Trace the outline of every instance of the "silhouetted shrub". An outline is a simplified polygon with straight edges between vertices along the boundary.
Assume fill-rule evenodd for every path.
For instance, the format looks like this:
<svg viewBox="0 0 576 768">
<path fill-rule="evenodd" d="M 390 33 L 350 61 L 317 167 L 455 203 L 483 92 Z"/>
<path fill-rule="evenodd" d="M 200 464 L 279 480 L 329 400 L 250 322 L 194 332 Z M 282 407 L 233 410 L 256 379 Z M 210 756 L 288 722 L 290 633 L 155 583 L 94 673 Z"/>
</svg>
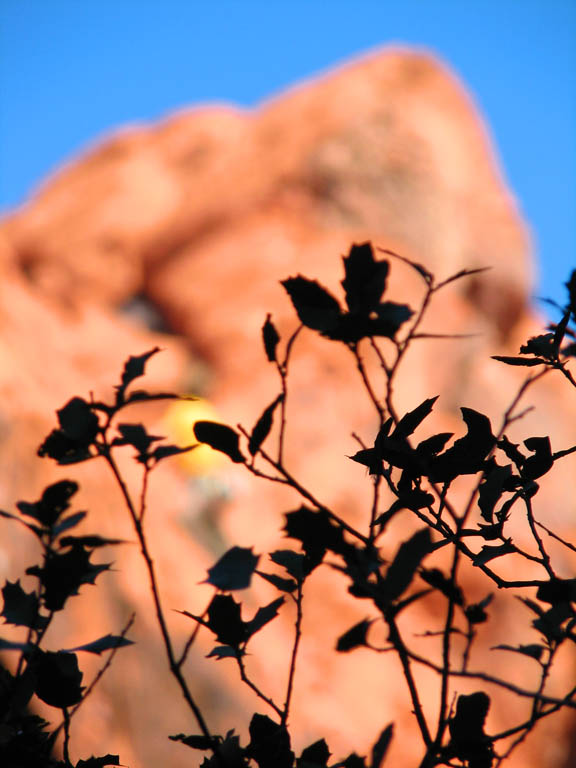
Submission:
<svg viewBox="0 0 576 768">
<path fill-rule="evenodd" d="M 424 294 L 416 308 L 384 298 L 391 261 L 376 258 L 371 244 L 354 245 L 344 260 L 343 303 L 316 281 L 299 275 L 282 281 L 301 323 L 284 343 L 268 315 L 263 327 L 264 353 L 279 375 L 279 389 L 250 430 L 207 421 L 195 423 L 196 439 L 223 453 L 256 477 L 292 488 L 302 504 L 285 514 L 284 532 L 295 546 L 271 552 L 267 564 L 249 548 L 231 547 L 207 572 L 215 593 L 201 616 L 181 611 L 193 624 L 187 644 L 176 650 L 159 592 L 145 518 L 147 477 L 160 461 L 195 448 L 165 444 L 142 424 L 121 421 L 126 408 L 135 403 L 177 398 L 132 388 L 158 349 L 128 359 L 111 403 L 74 397 L 57 412 L 58 425 L 40 446 L 38 453 L 66 466 L 95 459 L 106 461 L 119 487 L 148 571 L 151 595 L 171 674 L 198 725 L 198 733 L 170 735 L 171 739 L 199 753 L 203 768 L 380 768 L 393 738 L 393 723 L 384 726 L 367 758 L 353 754 L 336 763 L 322 737 L 296 756 L 292 750 L 289 721 L 302 629 L 304 591 L 313 572 L 327 562 L 341 573 L 343 589 L 372 609 L 373 616 L 350 627 L 337 641 L 335 652 L 348 654 L 361 646 L 379 652 L 386 649 L 396 656 L 405 679 L 422 745 L 421 768 L 443 765 L 488 768 L 502 763 L 538 722 L 576 704 L 576 690 L 570 680 L 562 697 L 547 694 L 547 686 L 559 649 L 576 641 L 576 579 L 559 578 L 546 545 L 545 533 L 573 552 L 576 548 L 539 522 L 533 507 L 540 479 L 576 446 L 553 452 L 549 437 L 529 436 L 519 445 L 508 438 L 509 426 L 523 416 L 521 401 L 536 381 L 555 372 L 576 386 L 568 365 L 576 352 L 576 270 L 567 284 L 568 298 L 558 322 L 522 346 L 517 356 L 495 357 L 504 364 L 532 369 L 512 399 L 497 429 L 485 414 L 464 406 L 461 410 L 467 433 L 453 442 L 449 432 L 420 439 L 417 430 L 433 411 L 437 397 L 428 398 L 405 414 L 396 411 L 393 382 L 413 341 L 427 337 L 420 327 L 433 298 L 453 283 L 481 270 L 465 270 L 439 282 L 421 265 L 387 252 L 417 274 Z M 47 650 L 42 646 L 46 630 L 84 584 L 92 584 L 110 565 L 93 559 L 99 550 L 121 542 L 73 531 L 87 514 L 69 510 L 78 484 L 66 479 L 48 487 L 37 501 L 17 503 L 17 512 L 0 514 L 26 527 L 42 546 L 42 561 L 24 570 L 33 587 L 7 582 L 3 589 L 5 623 L 28 629 L 25 642 L 0 639 L 0 650 L 19 655 L 14 674 L 3 670 L 0 676 L 0 764 L 16 768 L 31 766 L 86 768 L 120 764 L 118 756 L 110 755 L 69 762 L 70 724 L 119 649 L 132 644 L 127 638 L 132 618 L 118 635 L 106 635 L 78 648 Z M 303 487 L 284 462 L 290 367 L 299 334 L 310 331 L 349 349 L 378 421 L 374 435 L 349 459 L 366 467 L 374 496 L 362 527 L 356 527 L 316 500 L 312 489 Z M 461 563 L 467 559 L 488 584 L 518 596 L 528 608 L 527 643 L 496 648 L 531 658 L 540 668 L 540 681 L 534 690 L 525 690 L 484 670 L 470 670 L 469 660 L 478 625 L 490 620 L 490 598 L 470 603 L 458 576 Z M 235 664 L 261 709 L 250 720 L 247 742 L 230 729 L 224 736 L 213 732 L 182 669 L 199 631 L 207 632 L 215 642 L 209 657 Z M 267 627 L 290 601 L 297 609 L 284 700 L 275 702 L 250 674 L 247 654 L 252 638 Z M 414 652 L 399 619 L 418 601 L 443 600 L 439 654 L 424 657 Z M 491 700 L 482 688 L 486 682 L 530 701 L 529 715 L 506 732 L 489 734 L 485 728 Z M 386 562 L 380 553 L 391 521 L 398 514 L 414 515 L 421 525 Z M 255 575 L 272 584 L 279 596 L 249 617 L 234 593 L 249 588 Z M 422 701 L 413 667 L 421 664 L 437 672 L 439 712 L 433 718 Z M 116 461 L 116 452 L 129 445 L 143 471 L 143 493 L 132 496 Z M 541 571 L 538 579 L 510 581 L 499 576 L 496 560 L 505 556 L 529 561 Z M 514 514 L 526 517 L 533 541 L 532 553 L 519 548 L 507 526 Z M 79 663 L 82 653 L 109 654 L 97 677 L 85 687 Z M 457 677 L 477 681 L 479 690 L 451 701 L 451 680 Z M 465 504 L 454 502 L 451 485 L 461 476 L 470 476 L 470 489 Z M 32 713 L 36 697 L 61 713 L 51 725 Z M 451 552 L 447 572 L 427 562 L 441 547 Z M 385 626 L 389 645 L 378 649 L 371 637 L 376 623 Z M 366 354 L 378 360 L 380 385 L 366 363 Z M 54 757 L 56 738 L 62 734 L 60 757 Z M 391 503 L 381 509 L 384 488 Z"/>
</svg>

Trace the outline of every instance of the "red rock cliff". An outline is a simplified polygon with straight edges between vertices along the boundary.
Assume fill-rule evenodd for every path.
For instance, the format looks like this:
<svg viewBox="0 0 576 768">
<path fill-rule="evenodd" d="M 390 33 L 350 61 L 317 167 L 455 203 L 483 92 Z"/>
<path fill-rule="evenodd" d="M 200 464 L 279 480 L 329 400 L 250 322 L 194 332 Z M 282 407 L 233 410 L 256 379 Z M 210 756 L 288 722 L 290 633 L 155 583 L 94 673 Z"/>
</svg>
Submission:
<svg viewBox="0 0 576 768">
<path fill-rule="evenodd" d="M 540 325 L 528 303 L 533 278 L 527 230 L 501 177 L 484 127 L 462 85 L 430 56 L 387 51 L 289 91 L 253 113 L 222 107 L 189 110 L 155 125 L 124 129 L 65 167 L 0 226 L 0 340 L 1 506 L 8 509 L 19 498 L 35 499 L 44 483 L 71 474 L 82 483 L 82 499 L 101 533 L 133 539 L 117 490 L 102 469 L 90 464 L 64 473 L 35 459 L 35 449 L 52 425 L 55 411 L 73 394 L 109 396 L 125 358 L 158 344 L 168 350 L 149 364 L 150 387 L 199 392 L 211 401 L 225 420 L 250 426 L 277 393 L 277 383 L 261 349 L 260 328 L 269 311 L 283 332 L 294 327 L 294 313 L 278 281 L 300 272 L 338 291 L 342 257 L 352 243 L 367 240 L 416 260 L 441 277 L 465 268 L 491 266 L 490 272 L 450 289 L 432 314 L 427 330 L 475 334 L 465 341 L 427 341 L 409 359 L 396 389 L 398 410 L 406 410 L 440 392 L 435 424 L 460 429 L 458 406 L 469 405 L 498 418 L 522 380 L 520 374 L 489 359 L 489 354 L 511 354 Z M 91 641 L 101 629 L 115 633 L 133 608 L 139 617 L 133 634 L 139 645 L 123 652 L 77 720 L 83 735 L 72 747 L 117 752 L 131 768 L 180 765 L 191 755 L 164 735 L 194 729 L 167 673 L 136 546 L 115 552 L 117 573 L 102 577 L 96 590 L 85 588 L 52 640 L 55 647 Z M 384 724 L 397 720 L 395 764 L 419 757 L 403 681 L 393 659 L 331 653 L 336 638 L 361 616 L 329 574 L 319 574 L 310 602 L 293 718 L 300 747 L 325 735 L 336 755 L 366 750 Z M 192 480 L 176 464 L 158 469 L 151 487 L 149 523 L 166 606 L 196 612 L 203 610 L 211 591 L 197 585 L 218 555 L 234 542 L 264 552 L 277 544 L 282 512 L 299 502 L 294 496 L 252 481 L 237 468 L 219 464 L 210 479 Z M 375 419 L 351 362 L 330 344 L 302 336 L 295 356 L 287 461 L 294 473 L 344 516 L 357 517 L 369 490 L 363 471 L 344 458 L 356 448 L 350 432 L 372 439 Z M 187 670 L 218 730 L 246 726 L 239 712 L 259 707 L 239 685 L 231 664 L 203 659 L 203 647 L 190 657 Z M 529 398 L 536 408 L 518 428 L 518 435 L 551 434 L 558 449 L 575 443 L 575 407 L 565 383 L 549 377 Z M 271 626 L 251 661 L 256 676 L 281 696 L 291 629 L 289 619 Z M 573 533 L 574 498 L 558 492 L 573 483 L 574 462 L 565 461 L 541 495 L 547 521 L 562 535 Z M 516 766 L 563 766 L 571 739 L 566 721 L 551 723 L 537 748 L 518 749 Z M 14 548 L 16 534 L 4 520 L 0 575 L 12 578 L 20 574 L 24 553 Z M 418 286 L 396 262 L 390 293 L 399 300 L 416 301 Z M 489 730 L 497 731 L 522 712 L 522 702 L 509 706 L 502 697 L 494 703 Z M 175 635 L 184 640 L 191 625 L 175 613 L 170 619 Z M 161 430 L 168 427 L 161 408 L 153 408 L 149 417 Z M 504 613 L 496 623 L 505 641 L 512 629 Z M 416 612 L 415 630 L 430 626 L 431 616 Z M 514 673 L 520 681 L 533 675 L 529 660 Z M 422 684 L 432 698 L 435 678 L 423 675 Z M 490 661 L 503 673 L 510 659 Z M 260 598 L 272 594 L 260 584 Z"/>
</svg>

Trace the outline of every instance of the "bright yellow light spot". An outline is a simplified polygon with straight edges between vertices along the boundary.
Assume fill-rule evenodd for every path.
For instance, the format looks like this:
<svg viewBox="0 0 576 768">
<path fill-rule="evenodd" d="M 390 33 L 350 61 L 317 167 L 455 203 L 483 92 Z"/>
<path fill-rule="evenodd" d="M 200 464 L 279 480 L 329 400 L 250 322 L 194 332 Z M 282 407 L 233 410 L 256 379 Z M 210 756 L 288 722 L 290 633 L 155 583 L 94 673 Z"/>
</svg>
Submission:
<svg viewBox="0 0 576 768">
<path fill-rule="evenodd" d="M 193 431 L 193 425 L 198 421 L 206 420 L 219 422 L 221 419 L 211 404 L 202 398 L 192 401 L 183 400 L 174 402 L 167 410 L 165 417 L 166 431 L 171 442 L 180 446 L 198 444 Z M 200 445 L 195 449 L 177 457 L 182 468 L 191 475 L 200 475 L 208 473 L 218 468 L 223 463 L 224 455 L 205 445 Z"/>
</svg>

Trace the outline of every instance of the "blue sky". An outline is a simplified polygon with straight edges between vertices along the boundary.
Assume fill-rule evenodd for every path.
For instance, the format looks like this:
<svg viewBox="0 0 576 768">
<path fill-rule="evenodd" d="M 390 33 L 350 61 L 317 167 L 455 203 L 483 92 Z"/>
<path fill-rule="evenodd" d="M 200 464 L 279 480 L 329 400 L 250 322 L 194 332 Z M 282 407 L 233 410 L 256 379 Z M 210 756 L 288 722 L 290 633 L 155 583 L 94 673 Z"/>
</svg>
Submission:
<svg viewBox="0 0 576 768">
<path fill-rule="evenodd" d="M 562 283 L 576 264 L 576 0 L 233 0 L 35 0 L 0 0 L 0 209 L 6 211 L 22 202 L 51 171 L 83 148 L 122 124 L 155 120 L 168 113 L 193 104 L 220 101 L 251 107 L 290 85 L 363 53 L 391 43 L 424 47 L 438 54 L 463 79 L 488 122 L 505 175 L 534 234 L 541 278 L 536 293 L 563 300 Z"/>
</svg>

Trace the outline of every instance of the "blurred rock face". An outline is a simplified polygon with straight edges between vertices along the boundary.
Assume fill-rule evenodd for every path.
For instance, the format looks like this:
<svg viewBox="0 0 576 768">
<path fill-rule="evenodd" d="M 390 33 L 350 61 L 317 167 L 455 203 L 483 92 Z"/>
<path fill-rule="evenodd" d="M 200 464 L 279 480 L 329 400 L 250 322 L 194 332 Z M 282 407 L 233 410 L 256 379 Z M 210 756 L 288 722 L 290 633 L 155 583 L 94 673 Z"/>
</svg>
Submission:
<svg viewBox="0 0 576 768">
<path fill-rule="evenodd" d="M 498 421 L 522 380 L 522 374 L 488 359 L 491 354 L 511 354 L 540 325 L 528 306 L 532 272 L 527 233 L 499 173 L 483 126 L 463 88 L 432 57 L 392 51 L 366 59 L 288 92 L 251 114 L 224 107 L 190 110 L 153 126 L 123 130 L 63 169 L 0 227 L 0 428 L 0 504 L 9 509 L 17 499 L 36 499 L 45 483 L 70 475 L 83 487 L 82 505 L 91 510 L 86 527 L 106 535 L 132 539 L 117 488 L 95 462 L 63 471 L 38 460 L 34 451 L 54 422 L 54 411 L 73 395 L 110 397 L 125 358 L 158 344 L 167 350 L 150 363 L 147 387 L 203 394 L 223 420 L 250 428 L 280 387 L 262 351 L 260 329 L 269 311 L 285 339 L 295 325 L 294 312 L 278 281 L 302 272 L 338 293 L 343 272 L 340 258 L 353 242 L 369 241 L 422 263 L 440 278 L 467 268 L 491 266 L 490 272 L 454 284 L 432 310 L 425 331 L 475 334 L 467 340 L 423 342 L 409 357 L 396 386 L 397 409 L 403 413 L 431 395 L 441 394 L 430 429 L 460 431 L 459 405 L 479 408 Z M 119 629 L 133 609 L 139 614 L 133 635 L 139 645 L 123 652 L 77 719 L 76 746 L 83 754 L 117 752 L 131 767 L 178 766 L 192 755 L 164 735 L 196 730 L 168 675 L 136 545 L 113 552 L 117 571 L 82 593 L 50 638 L 55 648 L 78 645 Z M 301 503 L 295 495 L 255 480 L 224 462 L 194 467 L 174 463 L 155 472 L 150 491 L 149 527 L 166 607 L 201 613 L 212 594 L 198 583 L 218 556 L 231 545 L 254 546 L 259 553 L 277 548 L 283 512 Z M 388 656 L 331 653 L 337 637 L 366 614 L 347 597 L 343 583 L 326 570 L 312 579 L 292 721 L 301 747 L 325 735 L 335 755 L 366 751 L 386 723 L 396 720 L 395 760 L 416 761 L 420 752 L 399 666 Z M 296 345 L 290 390 L 287 466 L 320 500 L 359 525 L 366 519 L 371 487 L 362 469 L 345 458 L 358 448 L 350 433 L 373 440 L 376 419 L 351 360 L 334 344 L 303 333 Z M 246 712 L 265 711 L 239 684 L 231 663 L 203 659 L 210 646 L 208 639 L 192 653 L 186 669 L 216 731 L 245 727 Z M 515 428 L 518 438 L 551 433 L 555 450 L 574 444 L 574 402 L 563 382 L 548 377 L 528 399 L 537 409 Z M 254 675 L 275 699 L 283 696 L 292 631 L 290 615 L 260 634 L 249 661 Z M 561 535 L 573 533 L 574 495 L 561 492 L 572 483 L 574 464 L 566 460 L 540 493 L 541 517 Z M 565 720 L 541 728 L 524 749 L 517 749 L 515 765 L 566 765 L 570 737 Z M 3 577 L 16 578 L 36 551 L 4 520 L 0 564 Z M 495 695 L 488 732 L 501 731 L 527 717 L 526 703 Z M 510 670 L 510 659 L 486 652 L 474 661 L 530 687 L 537 672 L 531 659 Z M 393 261 L 388 298 L 415 304 L 422 293 L 403 264 Z M 494 631 L 483 647 L 513 640 L 516 614 L 496 598 Z M 175 416 L 155 406 L 130 417 L 172 431 Z M 433 628 L 435 617 L 415 608 L 411 633 Z M 471 597 L 483 598 L 490 587 L 471 572 L 465 574 Z M 434 709 L 438 680 L 427 674 L 420 679 L 426 701 Z M 192 627 L 183 616 L 169 615 L 173 632 L 183 643 Z M 262 583 L 244 600 L 251 610 L 273 593 Z M 394 528 L 395 542 L 405 539 L 415 525 L 407 516 Z M 125 466 L 135 493 L 140 478 L 130 462 Z M 565 678 L 573 673 L 572 660 L 565 659 Z"/>
</svg>

